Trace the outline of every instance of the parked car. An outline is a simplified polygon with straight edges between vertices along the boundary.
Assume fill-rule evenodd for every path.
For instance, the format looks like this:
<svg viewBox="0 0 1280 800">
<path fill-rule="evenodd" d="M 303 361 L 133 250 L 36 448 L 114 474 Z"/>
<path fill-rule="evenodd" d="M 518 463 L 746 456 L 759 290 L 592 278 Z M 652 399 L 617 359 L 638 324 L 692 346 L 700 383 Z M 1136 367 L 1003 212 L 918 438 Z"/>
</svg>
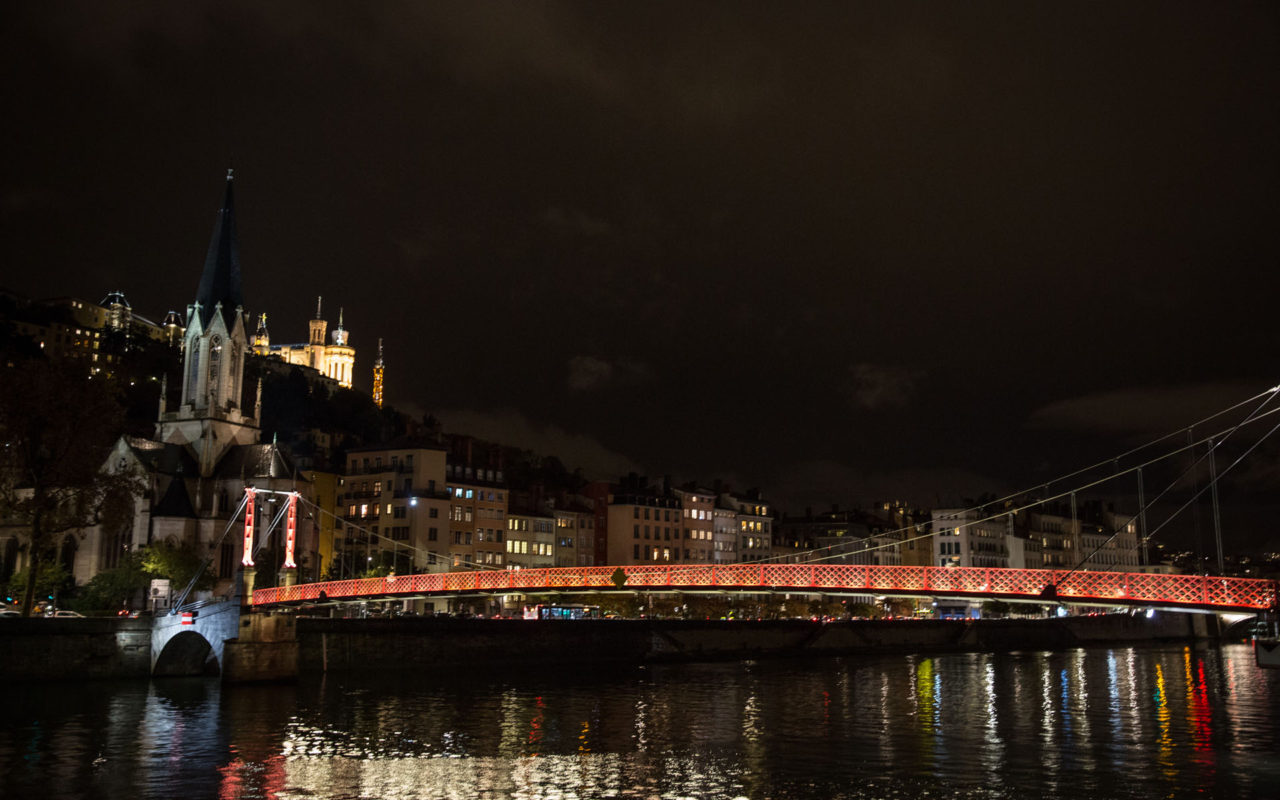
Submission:
<svg viewBox="0 0 1280 800">
<path fill-rule="evenodd" d="M 21 613 L 17 611 L 13 610 L 4 610 L 0 612 L 0 618 L 12 618 L 21 617 Z"/>
<path fill-rule="evenodd" d="M 46 616 L 52 618 L 84 618 L 84 614 L 70 610 L 56 610 L 51 612 L 46 613 Z"/>
</svg>

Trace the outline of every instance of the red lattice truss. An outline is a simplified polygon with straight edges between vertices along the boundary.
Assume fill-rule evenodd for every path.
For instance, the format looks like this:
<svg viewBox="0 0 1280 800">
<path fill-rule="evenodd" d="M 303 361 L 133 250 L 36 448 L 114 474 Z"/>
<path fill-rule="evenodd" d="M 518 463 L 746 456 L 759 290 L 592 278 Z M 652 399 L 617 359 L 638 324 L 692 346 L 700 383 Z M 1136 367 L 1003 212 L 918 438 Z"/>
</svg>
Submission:
<svg viewBox="0 0 1280 800">
<path fill-rule="evenodd" d="M 255 590 L 251 601 L 255 605 L 344 599 L 491 593 L 534 593 L 551 591 L 636 590 L 660 591 L 719 590 L 739 592 L 790 590 L 809 592 L 1027 599 L 1043 599 L 1048 586 L 1062 602 L 1176 606 L 1225 610 L 1266 610 L 1277 603 L 1277 582 L 1269 580 L 1228 577 L 1055 570 L 906 566 L 762 564 L 690 564 L 664 566 L 608 566 L 438 573 L 324 582 Z M 618 569 L 627 577 L 620 587 L 614 581 Z"/>
</svg>

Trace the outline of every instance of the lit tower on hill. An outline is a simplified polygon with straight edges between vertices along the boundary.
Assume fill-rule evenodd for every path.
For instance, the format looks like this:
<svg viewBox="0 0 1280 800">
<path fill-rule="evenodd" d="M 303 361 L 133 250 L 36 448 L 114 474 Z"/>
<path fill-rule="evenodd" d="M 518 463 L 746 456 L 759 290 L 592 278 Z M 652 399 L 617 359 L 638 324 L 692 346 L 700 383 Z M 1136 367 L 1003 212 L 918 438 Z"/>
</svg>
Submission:
<svg viewBox="0 0 1280 800">
<path fill-rule="evenodd" d="M 269 355 L 270 351 L 270 339 L 267 327 L 267 316 L 265 312 L 260 315 L 255 334 L 252 341 L 252 349 L 255 354 L 265 357 Z"/>
<path fill-rule="evenodd" d="M 384 369 L 382 339 L 378 339 L 378 356 L 373 369 L 373 382 L 372 395 L 374 403 L 377 407 L 382 408 L 384 399 L 383 392 Z"/>
<path fill-rule="evenodd" d="M 349 335 L 343 325 L 343 311 L 340 306 L 338 324 L 336 328 L 331 334 L 332 342 L 326 349 L 326 366 L 322 371 L 335 380 L 343 387 L 351 388 L 355 355 L 355 351 L 348 343 Z"/>
</svg>

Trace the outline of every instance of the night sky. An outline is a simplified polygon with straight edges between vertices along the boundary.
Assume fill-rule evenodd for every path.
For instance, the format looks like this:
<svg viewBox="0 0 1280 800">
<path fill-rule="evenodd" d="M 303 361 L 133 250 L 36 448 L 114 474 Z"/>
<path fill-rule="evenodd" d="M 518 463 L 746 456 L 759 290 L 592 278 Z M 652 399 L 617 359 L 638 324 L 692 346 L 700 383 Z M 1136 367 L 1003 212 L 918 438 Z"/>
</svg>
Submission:
<svg viewBox="0 0 1280 800">
<path fill-rule="evenodd" d="M 629 471 L 756 487 L 793 508 L 898 497 L 926 506 L 1034 485 L 1196 420 L 1279 382 L 1274 316 L 1280 201 L 1280 11 L 1271 3 L 750 4 L 746 3 L 271 3 L 6 4 L 0 36 L 4 97 L 0 286 L 32 297 L 72 294 L 94 301 L 119 288 L 139 313 L 157 318 L 192 301 L 228 164 L 234 164 L 245 295 L 252 313 L 268 312 L 273 343 L 303 341 L 319 294 L 332 328 L 340 304 L 357 353 L 358 386 L 367 390 L 378 337 L 386 339 L 388 402 L 414 414 L 435 413 L 449 428 L 556 454 L 599 478 Z M 1254 483 L 1277 472 L 1253 461 Z"/>
</svg>

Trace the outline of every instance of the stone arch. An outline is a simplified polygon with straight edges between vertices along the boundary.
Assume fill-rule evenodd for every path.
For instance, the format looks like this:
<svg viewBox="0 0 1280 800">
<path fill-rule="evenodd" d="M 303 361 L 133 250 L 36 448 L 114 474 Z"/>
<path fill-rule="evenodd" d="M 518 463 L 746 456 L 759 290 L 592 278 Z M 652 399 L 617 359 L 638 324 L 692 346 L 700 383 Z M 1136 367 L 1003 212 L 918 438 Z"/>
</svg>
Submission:
<svg viewBox="0 0 1280 800">
<path fill-rule="evenodd" d="M 1220 618 L 1221 638 L 1228 640 L 1247 638 L 1252 635 L 1256 624 L 1262 619 L 1260 615 L 1255 614 L 1229 622 Z"/>
<path fill-rule="evenodd" d="M 169 677 L 215 675 L 220 674 L 220 666 L 212 645 L 204 636 L 193 630 L 185 630 L 175 634 L 165 643 L 152 668 L 152 676 L 157 677 Z"/>
</svg>

